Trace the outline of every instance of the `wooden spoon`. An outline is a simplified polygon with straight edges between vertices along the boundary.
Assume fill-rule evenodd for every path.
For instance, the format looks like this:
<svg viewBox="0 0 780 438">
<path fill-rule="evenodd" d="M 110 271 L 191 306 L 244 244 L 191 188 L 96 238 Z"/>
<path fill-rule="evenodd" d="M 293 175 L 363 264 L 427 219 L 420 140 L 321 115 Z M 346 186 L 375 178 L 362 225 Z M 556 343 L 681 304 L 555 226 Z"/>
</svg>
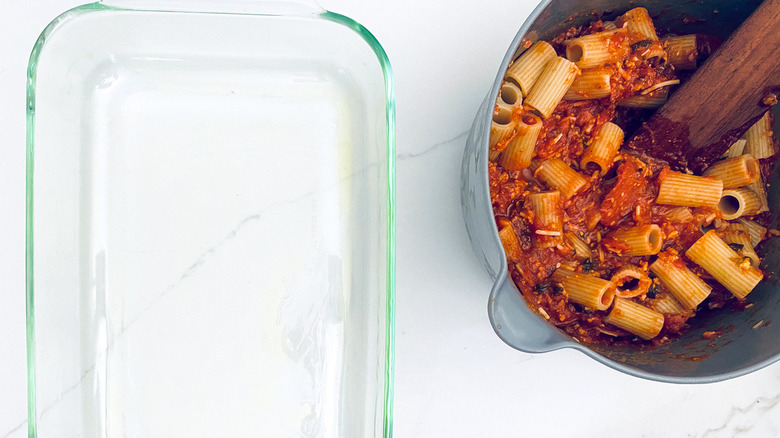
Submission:
<svg viewBox="0 0 780 438">
<path fill-rule="evenodd" d="M 626 145 L 630 149 L 666 161 L 676 170 L 700 172 L 717 159 L 753 124 L 773 105 L 777 103 L 780 95 L 780 9 L 780 0 L 765 0 L 712 56 L 694 73 L 690 80 L 678 89 L 664 106 L 636 132 Z"/>
</svg>

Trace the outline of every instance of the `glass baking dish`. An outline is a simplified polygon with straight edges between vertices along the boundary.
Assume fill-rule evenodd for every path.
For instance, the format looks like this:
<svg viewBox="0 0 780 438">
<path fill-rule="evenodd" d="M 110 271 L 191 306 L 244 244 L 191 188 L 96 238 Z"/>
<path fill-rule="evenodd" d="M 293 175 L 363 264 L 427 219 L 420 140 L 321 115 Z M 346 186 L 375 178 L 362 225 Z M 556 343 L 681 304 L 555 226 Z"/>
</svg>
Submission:
<svg viewBox="0 0 780 438">
<path fill-rule="evenodd" d="M 78 7 L 61 15 L 44 30 L 30 57 L 28 81 L 27 200 L 27 310 L 30 437 L 391 437 L 394 291 L 394 96 L 390 65 L 379 43 L 358 23 L 307 2 L 132 0 L 112 0 Z"/>
</svg>

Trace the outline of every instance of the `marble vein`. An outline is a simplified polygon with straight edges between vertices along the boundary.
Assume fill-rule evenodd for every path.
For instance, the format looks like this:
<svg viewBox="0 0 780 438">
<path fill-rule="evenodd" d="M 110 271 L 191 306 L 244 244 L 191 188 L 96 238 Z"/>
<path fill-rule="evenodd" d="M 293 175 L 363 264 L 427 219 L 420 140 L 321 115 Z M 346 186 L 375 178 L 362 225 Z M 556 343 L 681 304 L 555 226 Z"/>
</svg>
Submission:
<svg viewBox="0 0 780 438">
<path fill-rule="evenodd" d="M 95 370 L 97 364 L 93 364 L 91 367 L 85 370 L 77 381 L 57 395 L 57 397 L 51 402 L 42 410 L 41 409 L 40 414 L 37 418 L 41 419 L 59 402 L 67 395 L 77 389 L 86 378 L 90 374 Z M 24 422 L 11 431 L 6 435 L 1 438 L 6 438 L 25 424 L 28 422 L 24 420 Z"/>
<path fill-rule="evenodd" d="M 250 224 L 260 220 L 266 210 L 294 204 L 314 196 L 321 190 L 317 190 L 302 194 L 295 198 L 267 206 L 263 211 L 252 214 L 246 217 L 227 233 L 215 244 L 202 253 L 172 282 L 150 303 L 145 307 L 132 319 L 123 325 L 117 335 L 111 339 L 107 348 L 110 350 L 115 342 L 146 313 L 157 305 L 164 297 L 172 292 L 183 282 L 192 276 L 216 254 L 222 247 L 233 239 Z M 67 395 L 78 388 L 91 372 L 95 371 L 97 364 L 93 364 L 90 368 L 84 371 L 78 380 L 64 390 L 40 412 L 38 418 L 41 418 Z M 377 167 L 380 163 L 367 163 L 365 167 L 360 168 L 353 172 L 340 178 L 333 184 L 322 187 L 321 189 L 327 191 L 368 171 Z M 420 154 L 411 154 L 411 156 L 423 155 L 433 149 L 454 141 L 465 136 L 467 131 L 453 138 L 437 144 Z M 26 419 L 0 438 L 8 438 L 27 424 Z"/>
<path fill-rule="evenodd" d="M 217 243 L 203 252 L 184 272 L 151 302 L 145 307 L 131 320 L 123 324 L 114 341 L 120 337 L 137 321 L 146 313 L 151 309 L 155 307 L 158 302 L 175 289 L 184 281 L 191 276 L 202 266 L 209 261 L 220 248 L 233 239 L 249 224 L 261 219 L 263 212 L 262 211 L 253 214 L 243 219 Z M 366 166 L 338 179 L 334 184 L 323 187 L 323 190 L 330 190 L 335 186 L 366 172 L 371 169 L 379 165 L 376 163 L 369 163 Z M 305 193 L 292 199 L 267 206 L 266 210 L 272 209 L 287 205 L 291 205 L 316 195 L 317 191 Z M 454 141 L 454 139 L 448 141 Z"/>
<path fill-rule="evenodd" d="M 117 338 L 123 334 L 137 321 L 147 312 L 154 307 L 163 298 L 176 288 L 184 281 L 191 276 L 210 259 L 211 259 L 218 250 L 228 242 L 232 240 L 247 224 L 259 220 L 263 214 L 257 213 L 249 216 L 244 219 L 221 239 L 218 243 L 204 251 L 184 272 L 150 303 L 145 307 L 132 319 L 122 326 Z"/>
<path fill-rule="evenodd" d="M 1 438 L 7 438 L 9 437 L 17 431 L 21 429 L 22 427 L 26 425 L 27 421 L 22 421 L 22 422 L 12 429 Z"/>
<path fill-rule="evenodd" d="M 139 319 L 149 310 L 155 306 L 162 298 L 176 288 L 183 281 L 189 277 L 200 267 L 204 264 L 217 252 L 219 248 L 232 239 L 249 223 L 260 219 L 261 214 L 257 213 L 247 217 L 228 233 L 215 245 L 208 249 L 203 253 L 181 274 L 177 280 L 172 283 L 151 303 L 147 306 L 133 319 L 123 326 L 116 338 L 117 339 L 123 334 Z M 97 364 L 93 364 L 91 367 L 84 371 L 80 378 L 68 388 L 63 391 L 45 408 L 40 413 L 39 418 L 43 418 L 48 411 L 64 397 L 71 392 L 78 388 L 87 376 L 94 371 Z M 25 421 L 5 435 L 1 438 L 7 438 L 18 429 L 24 426 Z M 311 195 L 307 194 L 298 199 L 286 202 L 291 203 Z"/>
<path fill-rule="evenodd" d="M 465 131 L 460 133 L 454 137 L 448 139 L 437 143 L 427 148 L 420 152 L 399 154 L 397 156 L 398 161 L 414 158 L 425 155 L 443 146 L 447 145 L 456 141 L 465 138 L 469 134 L 470 130 Z"/>
<path fill-rule="evenodd" d="M 761 413 L 771 410 L 780 403 L 780 393 L 770 397 L 760 397 L 745 407 L 733 406 L 729 414 L 723 424 L 716 428 L 707 429 L 700 437 L 703 438 L 710 436 L 721 436 L 722 433 L 727 431 L 732 422 L 739 416 L 747 414 L 753 411 L 757 411 Z M 748 432 L 752 429 L 752 426 L 735 426 L 731 436 Z"/>
</svg>

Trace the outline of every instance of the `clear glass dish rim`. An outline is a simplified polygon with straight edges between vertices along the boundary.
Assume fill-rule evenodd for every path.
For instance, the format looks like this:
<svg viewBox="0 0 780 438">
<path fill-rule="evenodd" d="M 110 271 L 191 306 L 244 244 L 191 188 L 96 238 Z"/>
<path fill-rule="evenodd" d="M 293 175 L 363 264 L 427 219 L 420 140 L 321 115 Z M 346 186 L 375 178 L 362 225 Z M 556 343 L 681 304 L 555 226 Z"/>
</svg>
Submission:
<svg viewBox="0 0 780 438">
<path fill-rule="evenodd" d="M 380 64 L 384 78 L 386 106 L 387 214 L 386 282 L 385 291 L 386 296 L 383 407 L 383 438 L 391 438 L 393 433 L 394 369 L 395 343 L 395 285 L 396 184 L 395 93 L 394 77 L 389 59 L 384 49 L 374 35 L 358 22 L 341 14 L 324 10 L 312 15 L 312 18 L 327 20 L 349 28 L 362 37 L 372 50 Z M 26 119 L 25 230 L 26 353 L 27 365 L 27 393 L 28 437 L 37 438 L 35 380 L 35 343 L 33 245 L 34 241 L 33 228 L 33 190 L 34 158 L 35 94 L 39 56 L 48 38 L 55 29 L 75 16 L 94 11 L 112 10 L 117 11 L 142 11 L 146 10 L 112 7 L 98 2 L 81 5 L 61 14 L 49 23 L 39 36 L 32 50 L 28 64 L 26 82 Z M 154 12 L 164 13 L 169 12 L 186 13 L 186 11 L 170 11 L 154 9 Z M 234 15 L 261 15 L 235 13 Z M 196 13 L 217 14 L 199 11 Z"/>
</svg>

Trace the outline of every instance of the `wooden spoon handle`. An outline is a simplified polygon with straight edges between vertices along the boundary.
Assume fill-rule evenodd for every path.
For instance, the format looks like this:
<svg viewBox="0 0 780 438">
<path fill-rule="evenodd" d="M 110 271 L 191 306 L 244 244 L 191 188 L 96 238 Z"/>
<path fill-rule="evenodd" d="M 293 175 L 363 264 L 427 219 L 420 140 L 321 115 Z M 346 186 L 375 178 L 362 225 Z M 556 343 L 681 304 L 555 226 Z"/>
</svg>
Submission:
<svg viewBox="0 0 780 438">
<path fill-rule="evenodd" d="M 635 133 L 628 143 L 628 148 L 667 161 L 674 169 L 700 172 L 724 153 L 732 143 L 765 113 L 770 106 L 775 104 L 780 94 L 780 0 L 765 0 L 731 36 L 681 88 L 677 90 L 663 107 Z"/>
</svg>

